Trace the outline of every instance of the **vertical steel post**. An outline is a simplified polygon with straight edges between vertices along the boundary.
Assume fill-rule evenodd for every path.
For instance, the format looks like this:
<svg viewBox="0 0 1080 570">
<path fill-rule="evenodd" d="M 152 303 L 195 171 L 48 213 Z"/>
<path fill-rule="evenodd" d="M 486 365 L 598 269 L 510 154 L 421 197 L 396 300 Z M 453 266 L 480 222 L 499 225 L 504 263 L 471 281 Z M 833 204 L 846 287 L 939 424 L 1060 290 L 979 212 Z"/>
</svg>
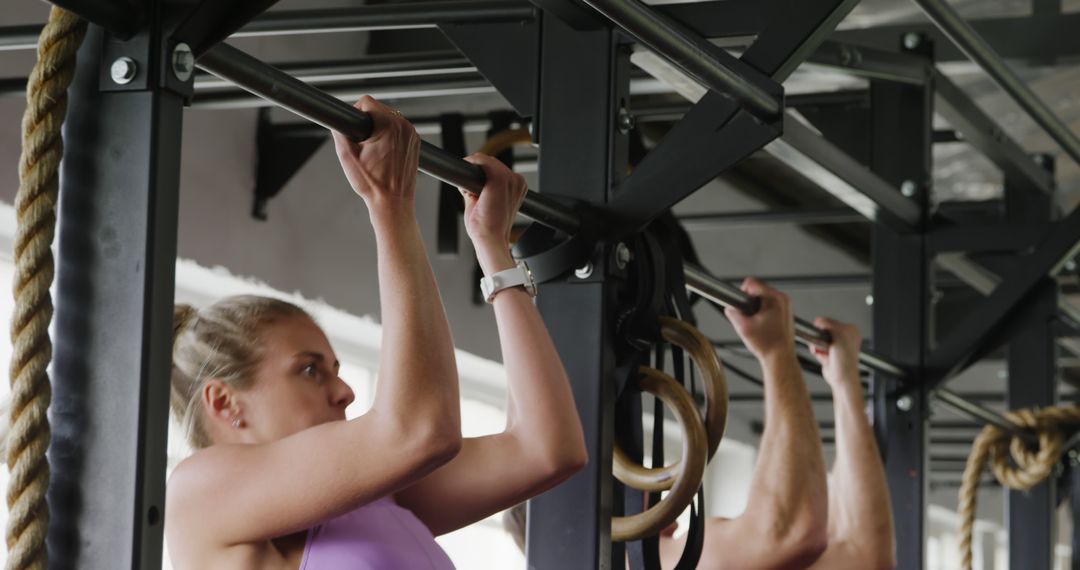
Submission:
<svg viewBox="0 0 1080 570">
<path fill-rule="evenodd" d="M 1058 313 L 1057 284 L 1048 277 L 1033 293 L 1024 313 L 1011 328 L 1013 332 L 1007 347 L 1008 360 L 1007 409 L 1049 406 L 1057 404 L 1057 344 L 1053 327 Z M 1005 516 L 1009 545 L 1009 567 L 1036 570 L 1049 570 L 1054 567 L 1054 546 L 1056 542 L 1056 507 L 1057 503 L 1056 482 L 1051 479 L 1026 492 L 1005 489 Z M 1052 211 L 1052 197 L 1020 179 L 1007 178 L 1005 182 L 1006 217 L 1010 223 L 1050 223 Z M 1045 156 L 1041 161 L 1052 172 L 1052 162 Z M 1021 256 L 1015 263 L 1024 263 Z"/>
<path fill-rule="evenodd" d="M 606 278 L 608 256 L 597 254 L 590 264 L 591 269 L 543 286 L 537 302 L 571 380 L 575 400 L 583 426 L 590 461 L 583 471 L 553 490 L 530 501 L 527 537 L 528 568 L 540 569 L 585 568 L 622 568 L 622 561 L 611 561 L 610 520 L 613 498 L 611 467 L 614 423 L 614 360 L 612 340 L 612 282 Z M 563 193 L 598 204 L 607 202 L 611 188 L 626 167 L 626 138 L 615 128 L 620 102 L 628 102 L 628 55 L 609 28 L 577 31 L 547 12 L 542 21 L 540 84 L 537 119 L 534 123 L 543 152 L 540 164 L 540 179 L 545 193 Z"/>
<path fill-rule="evenodd" d="M 885 465 L 894 514 L 898 568 L 904 570 L 922 569 L 925 558 L 927 484 L 929 464 L 927 460 L 928 404 L 926 391 L 916 387 L 896 398 L 901 385 L 896 377 L 875 373 L 873 379 L 876 407 L 875 421 L 885 449 Z M 929 282 L 924 236 L 919 230 L 903 235 L 883 224 L 875 224 L 872 240 L 873 268 L 873 342 L 875 350 L 885 358 L 909 368 L 912 381 L 917 383 L 924 365 L 927 346 Z M 894 188 L 909 188 L 915 191 L 907 198 L 916 202 L 925 214 L 931 167 L 932 95 L 928 87 L 877 80 L 871 82 L 871 168 Z M 928 46 L 921 46 L 917 53 L 929 54 Z"/>
<path fill-rule="evenodd" d="M 61 175 L 53 385 L 51 461 L 54 476 L 48 495 L 52 515 L 48 538 L 52 568 L 100 569 L 161 567 L 179 177 L 183 99 L 166 57 L 159 2 L 148 3 L 146 27 L 124 43 L 113 39 L 92 25 L 80 52 L 64 130 L 65 152 Z M 110 65 L 120 57 L 131 58 L 131 81 L 117 82 L 110 77 Z"/>
</svg>

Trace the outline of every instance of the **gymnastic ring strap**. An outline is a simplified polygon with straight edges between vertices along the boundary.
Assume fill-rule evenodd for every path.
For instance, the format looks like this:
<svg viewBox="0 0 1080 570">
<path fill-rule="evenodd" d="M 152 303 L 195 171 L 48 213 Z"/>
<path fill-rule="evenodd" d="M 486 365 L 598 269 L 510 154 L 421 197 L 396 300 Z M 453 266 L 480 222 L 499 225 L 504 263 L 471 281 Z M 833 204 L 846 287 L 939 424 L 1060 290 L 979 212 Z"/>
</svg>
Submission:
<svg viewBox="0 0 1080 570">
<path fill-rule="evenodd" d="M 642 366 L 639 370 L 639 385 L 641 390 L 655 395 L 671 409 L 683 432 L 682 453 L 669 493 L 661 500 L 643 512 L 632 515 L 612 518 L 611 539 L 619 542 L 635 540 L 654 535 L 672 523 L 688 506 L 699 489 L 704 472 L 708 444 L 705 430 L 694 402 L 687 391 L 669 375 L 650 367 Z"/>
<path fill-rule="evenodd" d="M 688 352 L 695 365 L 702 374 L 706 399 L 706 408 L 703 420 L 707 439 L 707 461 L 713 457 L 724 434 L 728 412 L 728 391 L 724 369 L 711 343 L 694 327 L 682 321 L 668 317 L 660 317 L 661 335 L 664 340 L 682 348 Z M 647 491 L 662 491 L 671 488 L 678 470 L 678 464 L 647 468 L 633 461 L 616 442 L 613 451 L 613 474 L 622 483 L 632 488 Z"/>
<path fill-rule="evenodd" d="M 494 134 L 487 140 L 478 152 L 492 156 L 495 156 L 510 149 L 515 145 L 528 144 L 532 143 L 531 135 L 527 129 L 507 129 Z"/>
</svg>

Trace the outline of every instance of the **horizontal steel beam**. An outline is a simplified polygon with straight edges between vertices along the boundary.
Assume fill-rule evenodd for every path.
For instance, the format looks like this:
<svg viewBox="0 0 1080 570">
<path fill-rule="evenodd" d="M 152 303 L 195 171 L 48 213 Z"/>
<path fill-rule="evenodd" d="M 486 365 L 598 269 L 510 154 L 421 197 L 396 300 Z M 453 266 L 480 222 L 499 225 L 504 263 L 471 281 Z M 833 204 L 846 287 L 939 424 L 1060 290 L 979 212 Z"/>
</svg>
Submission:
<svg viewBox="0 0 1080 570">
<path fill-rule="evenodd" d="M 866 223 L 866 218 L 848 208 L 836 208 L 821 210 L 802 210 L 780 211 L 774 210 L 739 212 L 729 212 L 710 214 L 680 214 L 678 218 L 686 229 L 706 229 L 781 224 L 813 225 L 820 224 L 855 223 Z"/>
<path fill-rule="evenodd" d="M 477 74 L 477 68 L 456 50 L 428 52 L 414 52 L 379 55 L 370 55 L 346 60 L 310 61 L 300 63 L 270 64 L 275 68 L 309 84 L 316 84 L 376 79 L 401 78 L 456 74 Z M 198 91 L 221 89 L 238 90 L 234 84 L 207 73 L 198 73 L 193 86 Z"/>
<path fill-rule="evenodd" d="M 888 51 L 830 40 L 825 42 L 806 60 L 806 65 L 840 71 L 847 74 L 868 79 L 882 79 L 896 82 L 922 85 L 931 79 L 932 69 L 925 59 L 912 55 Z"/>
</svg>

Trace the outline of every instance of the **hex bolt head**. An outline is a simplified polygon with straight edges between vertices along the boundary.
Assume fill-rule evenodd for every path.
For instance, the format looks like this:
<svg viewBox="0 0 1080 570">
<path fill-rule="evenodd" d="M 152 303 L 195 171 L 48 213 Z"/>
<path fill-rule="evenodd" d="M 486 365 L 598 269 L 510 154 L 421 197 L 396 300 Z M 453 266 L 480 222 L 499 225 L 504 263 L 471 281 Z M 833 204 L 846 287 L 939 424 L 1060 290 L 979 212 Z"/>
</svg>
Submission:
<svg viewBox="0 0 1080 570">
<path fill-rule="evenodd" d="M 922 42 L 922 37 L 919 33 L 913 32 L 904 33 L 902 41 L 904 48 L 909 50 L 913 50 L 919 47 Z"/>
<path fill-rule="evenodd" d="M 172 53 L 171 64 L 172 70 L 176 78 L 182 82 L 186 82 L 192 77 L 195 67 L 195 59 L 192 51 L 189 45 L 185 43 L 178 43 L 174 48 Z"/>
<path fill-rule="evenodd" d="M 913 406 L 913 401 L 910 395 L 904 395 L 897 399 L 896 404 L 897 409 L 903 412 L 907 412 L 911 410 Z"/>
<path fill-rule="evenodd" d="M 137 74 L 137 65 L 135 61 L 127 56 L 116 58 L 110 67 L 110 76 L 114 83 L 121 85 L 125 85 L 131 82 Z"/>
<path fill-rule="evenodd" d="M 1071 272 L 1075 272 L 1077 269 L 1077 263 L 1074 259 L 1069 259 L 1064 265 L 1064 270 Z"/>
<path fill-rule="evenodd" d="M 874 303 L 874 299 L 873 295 L 867 295 L 865 299 L 865 302 L 867 306 L 872 306 Z"/>
<path fill-rule="evenodd" d="M 624 243 L 621 242 L 616 246 L 615 255 L 616 264 L 619 270 L 625 269 L 628 264 L 632 259 L 632 254 L 628 246 Z"/>
<path fill-rule="evenodd" d="M 618 119 L 618 128 L 621 133 L 625 135 L 630 133 L 636 126 L 636 118 L 632 115 L 624 108 L 619 110 Z"/>
<path fill-rule="evenodd" d="M 902 182 L 900 190 L 902 195 L 909 198 L 914 197 L 918 189 L 917 185 L 914 181 L 910 180 L 906 180 Z"/>
<path fill-rule="evenodd" d="M 591 262 L 587 262 L 582 266 L 575 270 L 575 276 L 579 279 L 587 279 L 592 276 L 593 270 L 593 266 Z"/>
</svg>

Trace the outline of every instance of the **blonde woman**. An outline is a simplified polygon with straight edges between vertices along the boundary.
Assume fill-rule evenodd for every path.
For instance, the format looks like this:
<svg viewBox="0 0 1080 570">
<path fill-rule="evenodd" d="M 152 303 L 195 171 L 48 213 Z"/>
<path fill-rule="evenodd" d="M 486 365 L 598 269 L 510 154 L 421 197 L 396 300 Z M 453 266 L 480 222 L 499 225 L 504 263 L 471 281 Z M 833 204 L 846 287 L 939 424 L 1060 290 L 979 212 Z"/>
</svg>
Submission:
<svg viewBox="0 0 1080 570">
<path fill-rule="evenodd" d="M 420 143 L 413 127 L 395 111 L 365 96 L 356 106 L 373 117 L 376 134 L 358 145 L 335 133 L 336 150 L 348 181 L 367 206 L 377 243 L 383 340 L 376 395 L 369 413 L 347 422 L 344 413 L 354 394 L 338 375 L 338 362 L 324 333 L 303 310 L 282 301 L 256 297 L 233 297 L 206 308 L 176 307 L 172 405 L 196 451 L 176 468 L 167 487 L 166 534 L 175 569 L 446 569 L 453 565 L 432 537 L 466 526 L 555 486 L 584 465 L 587 456 L 567 377 L 530 294 L 523 286 L 491 292 L 508 379 L 508 425 L 499 435 L 463 440 L 460 433 L 458 382 L 451 335 L 414 212 L 414 193 Z M 507 242 L 511 223 L 527 189 L 522 179 L 491 158 L 477 155 L 468 159 L 485 170 L 488 182 L 479 198 L 464 193 L 466 227 L 486 276 L 514 269 Z"/>
</svg>

